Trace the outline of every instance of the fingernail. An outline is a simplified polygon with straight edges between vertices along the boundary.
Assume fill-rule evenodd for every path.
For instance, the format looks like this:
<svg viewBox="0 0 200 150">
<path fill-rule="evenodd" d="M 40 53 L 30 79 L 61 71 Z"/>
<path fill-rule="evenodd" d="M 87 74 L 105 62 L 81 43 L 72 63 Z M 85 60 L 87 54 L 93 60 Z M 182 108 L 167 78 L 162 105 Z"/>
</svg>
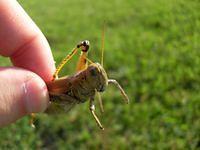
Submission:
<svg viewBox="0 0 200 150">
<path fill-rule="evenodd" d="M 46 85 L 43 80 L 38 77 L 34 77 L 24 83 L 23 85 L 24 95 L 25 93 L 24 99 L 26 112 L 29 113 L 42 112 L 46 109 L 48 102 L 49 98 L 47 89 Z"/>
</svg>

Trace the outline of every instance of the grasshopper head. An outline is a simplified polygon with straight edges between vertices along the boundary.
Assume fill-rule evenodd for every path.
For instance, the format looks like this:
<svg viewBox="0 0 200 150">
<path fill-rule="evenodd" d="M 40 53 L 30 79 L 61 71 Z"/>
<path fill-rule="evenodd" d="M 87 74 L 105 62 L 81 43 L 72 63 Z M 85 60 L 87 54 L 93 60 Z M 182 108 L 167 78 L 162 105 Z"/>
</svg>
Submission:
<svg viewBox="0 0 200 150">
<path fill-rule="evenodd" d="M 93 63 L 89 65 L 87 69 L 88 71 L 88 78 L 90 81 L 90 82 L 95 89 L 99 92 L 103 92 L 108 84 L 108 78 L 106 73 L 103 67 L 98 63 Z"/>
</svg>

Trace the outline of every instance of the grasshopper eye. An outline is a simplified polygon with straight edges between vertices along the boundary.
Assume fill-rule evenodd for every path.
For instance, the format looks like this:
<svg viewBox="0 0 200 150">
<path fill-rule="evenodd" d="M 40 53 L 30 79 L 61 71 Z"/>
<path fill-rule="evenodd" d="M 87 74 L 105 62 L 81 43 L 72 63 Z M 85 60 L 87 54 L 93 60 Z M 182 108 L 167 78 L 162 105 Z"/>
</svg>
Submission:
<svg viewBox="0 0 200 150">
<path fill-rule="evenodd" d="M 96 68 L 92 68 L 90 71 L 90 74 L 95 77 L 95 75 L 96 77 L 98 73 L 97 72 Z"/>
</svg>

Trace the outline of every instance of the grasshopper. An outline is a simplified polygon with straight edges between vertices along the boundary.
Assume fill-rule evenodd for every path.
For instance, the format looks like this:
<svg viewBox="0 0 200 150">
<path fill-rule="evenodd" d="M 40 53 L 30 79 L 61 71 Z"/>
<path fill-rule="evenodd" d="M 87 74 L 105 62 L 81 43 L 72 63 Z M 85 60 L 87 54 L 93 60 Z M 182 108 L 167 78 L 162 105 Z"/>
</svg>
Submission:
<svg viewBox="0 0 200 150">
<path fill-rule="evenodd" d="M 77 44 L 77 45 L 62 61 L 58 66 L 53 76 L 53 81 L 47 84 L 49 92 L 50 99 L 50 103 L 48 109 L 47 107 L 46 113 L 53 114 L 61 113 L 69 111 L 71 108 L 77 104 L 83 103 L 89 100 L 89 108 L 91 113 L 100 129 L 104 129 L 95 112 L 95 103 L 94 105 L 95 97 L 97 93 L 100 105 L 101 110 L 103 113 L 103 109 L 102 100 L 99 92 L 104 92 L 107 86 L 111 84 L 115 85 L 120 91 L 126 103 L 128 103 L 129 99 L 123 89 L 117 81 L 113 79 L 108 79 L 106 72 L 103 67 L 103 52 L 104 46 L 102 46 L 102 53 L 101 64 L 97 63 L 98 62 L 94 63 L 87 58 L 89 47 L 89 40 L 84 40 Z M 81 54 L 78 61 L 76 70 L 78 71 L 74 75 L 58 78 L 58 74 L 63 67 L 73 56 L 73 55 L 77 53 L 78 49 L 81 49 Z M 102 45 L 104 45 L 104 40 L 102 40 Z M 88 66 L 88 62 L 90 63 Z"/>
</svg>

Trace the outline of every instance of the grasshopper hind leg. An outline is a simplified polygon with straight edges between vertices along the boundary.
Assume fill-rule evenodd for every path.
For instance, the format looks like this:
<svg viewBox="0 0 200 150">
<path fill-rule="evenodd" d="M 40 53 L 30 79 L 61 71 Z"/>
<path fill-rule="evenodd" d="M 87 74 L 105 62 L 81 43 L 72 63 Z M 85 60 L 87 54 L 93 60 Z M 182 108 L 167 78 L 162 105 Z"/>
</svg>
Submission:
<svg viewBox="0 0 200 150">
<path fill-rule="evenodd" d="M 57 77 L 58 79 L 58 74 L 66 63 L 72 58 L 74 54 L 76 54 L 78 50 L 78 46 L 74 48 L 61 62 L 56 69 L 55 73 L 53 75 L 53 79 L 54 81 Z"/>
<path fill-rule="evenodd" d="M 89 48 L 89 44 L 90 45 L 88 40 L 83 40 L 85 41 L 82 41 L 76 46 L 81 49 L 81 54 L 78 61 L 76 68 L 76 72 L 78 72 L 87 68 L 88 66 L 87 61 L 87 57 Z"/>
</svg>

